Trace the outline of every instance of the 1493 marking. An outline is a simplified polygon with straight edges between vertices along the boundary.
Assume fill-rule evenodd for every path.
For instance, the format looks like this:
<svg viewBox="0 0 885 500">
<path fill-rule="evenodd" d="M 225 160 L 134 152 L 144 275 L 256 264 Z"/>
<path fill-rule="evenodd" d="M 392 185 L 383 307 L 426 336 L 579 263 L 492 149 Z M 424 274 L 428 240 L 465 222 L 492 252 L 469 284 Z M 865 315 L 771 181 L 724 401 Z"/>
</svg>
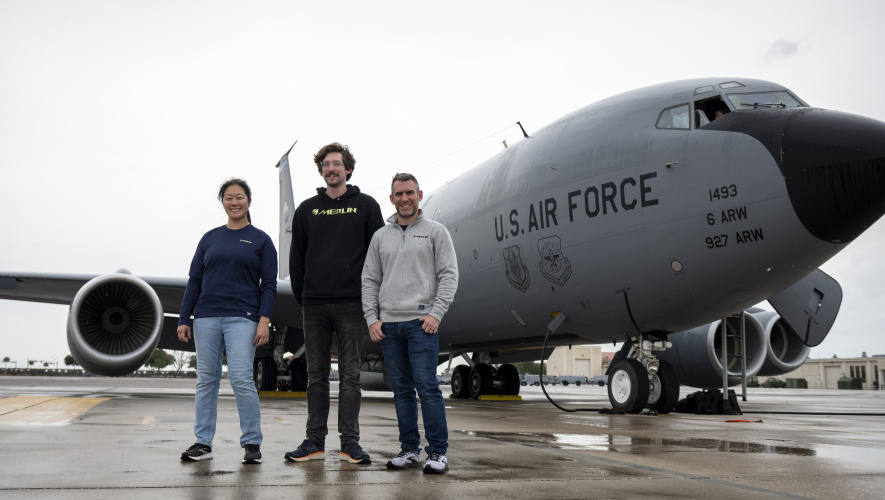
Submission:
<svg viewBox="0 0 885 500">
<path fill-rule="evenodd" d="M 708 191 L 710 201 L 718 200 L 736 197 L 738 195 L 737 188 L 735 184 L 731 184 L 731 185 L 710 189 Z"/>
</svg>

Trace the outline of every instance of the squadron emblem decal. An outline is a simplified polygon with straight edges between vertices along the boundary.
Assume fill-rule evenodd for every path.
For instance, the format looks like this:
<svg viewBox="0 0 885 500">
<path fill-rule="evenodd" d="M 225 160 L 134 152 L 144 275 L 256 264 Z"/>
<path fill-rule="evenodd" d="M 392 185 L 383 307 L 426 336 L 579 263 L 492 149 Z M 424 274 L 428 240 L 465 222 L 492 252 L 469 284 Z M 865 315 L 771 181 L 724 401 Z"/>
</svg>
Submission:
<svg viewBox="0 0 885 500">
<path fill-rule="evenodd" d="M 549 281 L 562 287 L 568 280 L 572 273 L 571 265 L 568 259 L 562 256 L 561 243 L 561 239 L 557 236 L 553 236 L 537 240 L 540 259 L 539 267 L 543 276 Z"/>
<path fill-rule="evenodd" d="M 511 285 L 518 290 L 525 293 L 530 283 L 530 277 L 526 266 L 521 260 L 519 247 L 515 245 L 505 248 L 503 252 L 506 263 L 505 272 L 508 280 Z"/>
</svg>

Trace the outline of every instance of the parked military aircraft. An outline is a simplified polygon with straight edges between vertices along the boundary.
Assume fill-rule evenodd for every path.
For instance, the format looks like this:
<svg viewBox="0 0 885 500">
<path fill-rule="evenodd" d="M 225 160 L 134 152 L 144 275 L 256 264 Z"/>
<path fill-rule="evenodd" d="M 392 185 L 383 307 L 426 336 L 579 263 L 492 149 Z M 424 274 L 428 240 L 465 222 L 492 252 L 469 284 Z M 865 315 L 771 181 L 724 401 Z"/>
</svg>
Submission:
<svg viewBox="0 0 885 500">
<path fill-rule="evenodd" d="M 441 363 L 461 354 L 471 363 L 454 368 L 452 386 L 455 397 L 519 393 L 519 375 L 511 362 L 538 359 L 541 347 L 625 342 L 609 369 L 609 398 L 614 408 L 632 412 L 647 407 L 667 412 L 676 404 L 680 383 L 698 387 L 714 387 L 738 382 L 740 358 L 746 360 L 748 376 L 781 374 L 796 369 L 829 332 L 841 303 L 841 287 L 816 268 L 841 250 L 885 213 L 885 122 L 810 106 L 788 89 L 775 83 L 744 78 L 708 78 L 667 83 L 627 92 L 582 108 L 558 120 L 424 197 L 423 214 L 445 224 L 454 238 L 461 276 L 457 296 L 440 329 Z M 67 341 L 79 365 L 98 374 L 120 375 L 141 367 L 155 347 L 190 350 L 175 337 L 175 319 L 162 321 L 179 310 L 186 278 L 138 278 L 125 271 L 96 277 L 0 273 L 0 298 L 70 304 Z M 262 389 L 303 389 L 305 382 L 300 311 L 285 280 L 281 281 L 273 318 L 275 345 L 256 354 L 256 381 Z M 281 189 L 280 276 L 285 279 L 292 212 L 295 208 L 286 154 L 278 165 Z M 365 338 L 364 386 L 379 381 L 384 370 L 379 347 Z M 734 338 L 739 322 L 733 315 L 767 299 L 777 312 L 750 310 L 746 316 L 745 349 Z M 729 346 L 726 366 L 720 361 L 723 329 Z M 291 362 L 281 359 L 287 351 L 295 354 Z"/>
</svg>

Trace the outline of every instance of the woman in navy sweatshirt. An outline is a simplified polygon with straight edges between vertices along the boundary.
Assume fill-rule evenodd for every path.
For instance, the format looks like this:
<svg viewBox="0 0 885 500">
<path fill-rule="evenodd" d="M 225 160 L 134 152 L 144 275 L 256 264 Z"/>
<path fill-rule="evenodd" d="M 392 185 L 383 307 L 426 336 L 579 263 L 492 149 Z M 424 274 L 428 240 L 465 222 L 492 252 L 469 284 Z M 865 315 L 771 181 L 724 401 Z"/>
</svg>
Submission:
<svg viewBox="0 0 885 500">
<path fill-rule="evenodd" d="M 195 340 L 198 376 L 195 397 L 195 427 L 196 443 L 181 455 L 182 461 L 198 461 L 212 458 L 212 443 L 216 429 L 218 393 L 222 371 L 222 355 L 226 351 L 229 380 L 235 394 L 242 433 L 239 444 L 246 450 L 243 463 L 261 463 L 260 445 L 262 440 L 258 394 L 252 378 L 255 348 L 269 341 L 269 322 L 276 294 L 277 251 L 267 234 L 251 225 L 249 210 L 251 203 L 251 191 L 245 180 L 233 178 L 221 185 L 218 197 L 228 216 L 227 224 L 208 231 L 200 241 L 190 267 L 189 278 L 182 303 L 177 331 L 180 341 L 187 342 L 192 336 Z"/>
</svg>

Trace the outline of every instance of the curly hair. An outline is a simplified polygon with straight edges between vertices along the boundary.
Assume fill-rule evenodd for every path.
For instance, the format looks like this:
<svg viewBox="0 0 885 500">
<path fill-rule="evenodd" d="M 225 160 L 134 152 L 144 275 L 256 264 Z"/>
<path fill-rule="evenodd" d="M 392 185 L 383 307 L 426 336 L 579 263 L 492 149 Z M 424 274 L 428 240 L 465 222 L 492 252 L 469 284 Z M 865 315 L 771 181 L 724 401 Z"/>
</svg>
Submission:
<svg viewBox="0 0 885 500">
<path fill-rule="evenodd" d="M 337 142 L 333 142 L 322 147 L 314 156 L 314 161 L 317 166 L 319 174 L 322 174 L 322 162 L 327 155 L 331 153 L 341 153 L 344 161 L 345 169 L 350 171 L 346 177 L 346 181 L 349 181 L 355 168 L 356 161 L 354 157 L 351 153 L 348 147 Z"/>
</svg>

